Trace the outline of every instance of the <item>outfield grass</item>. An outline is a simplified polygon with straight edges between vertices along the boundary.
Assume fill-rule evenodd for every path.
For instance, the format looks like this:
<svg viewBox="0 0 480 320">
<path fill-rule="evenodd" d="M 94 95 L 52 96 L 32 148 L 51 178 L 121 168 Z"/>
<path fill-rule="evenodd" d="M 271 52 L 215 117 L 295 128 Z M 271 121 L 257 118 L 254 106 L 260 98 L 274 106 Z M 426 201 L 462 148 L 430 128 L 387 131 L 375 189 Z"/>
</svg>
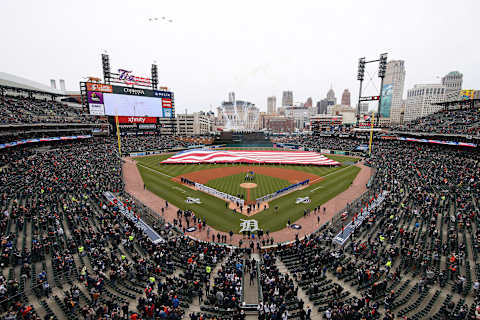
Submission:
<svg viewBox="0 0 480 320">
<path fill-rule="evenodd" d="M 250 199 L 251 201 L 281 189 L 290 185 L 291 183 L 286 180 L 266 175 L 256 174 L 254 181 L 245 181 L 245 173 L 242 173 L 210 180 L 206 185 L 228 194 L 236 196 L 239 195 L 243 195 L 244 199 L 247 199 L 247 190 L 240 187 L 240 184 L 246 182 L 251 182 L 257 184 L 257 187 L 250 189 Z"/>
<path fill-rule="evenodd" d="M 219 167 L 236 166 L 232 164 L 166 165 L 159 162 L 171 155 L 161 155 L 157 156 L 136 158 L 138 168 L 145 184 L 149 190 L 178 207 L 182 209 L 190 209 L 198 216 L 206 219 L 208 224 L 218 230 L 239 232 L 241 219 L 249 219 L 239 214 L 234 214 L 225 206 L 226 202 L 202 192 L 193 190 L 170 180 L 171 178 L 185 173 Z M 260 228 L 273 232 L 284 228 L 289 218 L 292 223 L 303 216 L 304 209 L 318 206 L 326 202 L 348 188 L 360 170 L 358 167 L 349 164 L 336 167 L 305 166 L 287 165 L 280 166 L 276 165 L 267 165 L 265 166 L 279 167 L 307 172 L 325 177 L 322 181 L 306 188 L 292 193 L 270 202 L 270 208 L 257 214 L 252 219 L 258 220 Z M 332 159 L 341 162 L 352 162 L 356 160 L 350 157 L 327 155 Z M 295 204 L 295 198 L 309 196 L 312 201 L 308 204 Z M 202 204 L 185 204 L 186 197 L 200 198 Z M 276 205 L 280 208 L 278 213 L 273 212 Z"/>
</svg>

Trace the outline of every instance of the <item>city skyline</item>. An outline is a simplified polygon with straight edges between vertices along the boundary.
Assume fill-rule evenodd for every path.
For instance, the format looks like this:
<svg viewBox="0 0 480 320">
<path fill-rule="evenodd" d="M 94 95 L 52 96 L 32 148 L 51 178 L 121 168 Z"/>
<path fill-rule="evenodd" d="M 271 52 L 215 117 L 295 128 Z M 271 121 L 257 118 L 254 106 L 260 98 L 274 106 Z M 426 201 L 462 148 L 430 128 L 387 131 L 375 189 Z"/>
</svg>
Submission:
<svg viewBox="0 0 480 320">
<path fill-rule="evenodd" d="M 283 90 L 292 90 L 296 101 L 303 101 L 312 96 L 313 106 L 324 97 L 332 83 L 338 99 L 343 89 L 348 88 L 351 93 L 351 106 L 357 105 L 358 84 L 356 73 L 358 58 L 377 59 L 380 53 L 388 52 L 389 60 L 404 60 L 409 71 L 405 81 L 405 92 L 415 84 L 439 82 L 441 77 L 451 71 L 458 70 L 464 74 L 463 88 L 477 89 L 480 78 L 480 74 L 475 71 L 479 61 L 475 51 L 477 44 L 473 41 L 479 23 L 473 17 L 480 7 L 477 1 L 441 2 L 435 1 L 405 2 L 392 13 L 392 6 L 381 1 L 343 1 L 331 3 L 305 1 L 301 6 L 273 1 L 232 3 L 213 1 L 206 4 L 189 1 L 182 3 L 147 1 L 126 2 L 122 1 L 88 1 L 66 5 L 58 0 L 43 2 L 6 0 L 0 3 L 0 18 L 6 30 L 3 40 L 9 44 L 9 50 L 0 51 L 0 70 L 9 73 L 48 85 L 51 79 L 65 79 L 66 90 L 77 90 L 84 77 L 102 75 L 100 54 L 106 51 L 110 55 L 112 69 L 125 68 L 140 76 L 149 76 L 151 63 L 157 61 L 160 86 L 167 86 L 175 92 L 176 108 L 192 112 L 214 108 L 232 91 L 266 111 L 267 96 L 275 96 L 280 100 Z M 321 50 L 314 40 L 318 38 L 318 30 L 330 30 L 322 35 L 323 41 L 329 43 L 328 50 Z M 166 24 L 149 21 L 151 15 L 168 15 L 174 22 Z M 280 50 L 284 38 L 290 38 L 294 47 L 310 49 L 294 50 Z M 89 37 L 87 41 L 81 41 L 89 31 L 91 25 L 101 36 Z M 249 18 L 231 24 L 231 12 Z M 325 18 L 317 19 L 320 12 L 330 12 Z M 347 22 L 362 16 L 358 25 Z M 407 14 L 416 23 L 404 23 Z M 455 24 L 446 24 L 442 22 L 455 20 Z M 470 10 L 457 10 L 467 6 Z M 270 14 L 273 5 L 276 13 Z M 384 24 L 389 28 L 378 28 Z"/>
</svg>

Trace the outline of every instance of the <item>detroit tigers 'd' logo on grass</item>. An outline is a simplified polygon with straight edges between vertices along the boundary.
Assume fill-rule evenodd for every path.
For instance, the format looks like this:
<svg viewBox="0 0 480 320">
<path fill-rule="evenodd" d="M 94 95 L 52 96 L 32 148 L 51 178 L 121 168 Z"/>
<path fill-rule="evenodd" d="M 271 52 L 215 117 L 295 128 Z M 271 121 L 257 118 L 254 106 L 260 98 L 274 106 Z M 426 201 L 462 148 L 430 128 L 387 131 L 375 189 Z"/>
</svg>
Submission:
<svg viewBox="0 0 480 320">
<path fill-rule="evenodd" d="M 201 204 L 200 198 L 186 197 L 188 198 L 184 201 L 187 203 L 192 204 Z"/>
<path fill-rule="evenodd" d="M 256 220 L 250 219 L 252 220 L 247 220 L 241 219 L 240 227 L 243 228 L 239 231 L 242 232 L 249 232 L 247 231 L 253 232 L 259 230 L 258 223 L 258 221 Z"/>
<path fill-rule="evenodd" d="M 296 199 L 296 204 L 305 203 L 310 203 L 311 201 L 309 197 L 308 196 L 306 197 L 300 197 Z"/>
</svg>

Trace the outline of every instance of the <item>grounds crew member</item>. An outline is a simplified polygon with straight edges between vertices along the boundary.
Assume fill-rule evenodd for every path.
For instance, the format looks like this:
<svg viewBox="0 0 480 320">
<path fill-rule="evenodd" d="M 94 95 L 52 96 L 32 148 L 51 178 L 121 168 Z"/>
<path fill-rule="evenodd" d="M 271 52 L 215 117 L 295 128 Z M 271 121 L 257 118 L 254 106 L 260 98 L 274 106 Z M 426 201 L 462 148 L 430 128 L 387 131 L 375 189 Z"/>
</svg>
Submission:
<svg viewBox="0 0 480 320">
<path fill-rule="evenodd" d="M 210 275 L 211 271 L 212 271 L 210 266 L 208 265 L 207 264 L 206 269 L 207 277 L 210 278 Z"/>
</svg>

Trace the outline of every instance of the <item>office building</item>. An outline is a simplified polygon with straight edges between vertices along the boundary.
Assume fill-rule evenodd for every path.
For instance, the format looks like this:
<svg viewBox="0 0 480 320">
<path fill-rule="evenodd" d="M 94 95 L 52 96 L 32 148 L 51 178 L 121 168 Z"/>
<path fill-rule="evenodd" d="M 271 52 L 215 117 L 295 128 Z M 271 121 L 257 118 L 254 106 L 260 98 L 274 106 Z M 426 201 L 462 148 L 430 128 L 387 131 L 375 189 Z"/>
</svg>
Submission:
<svg viewBox="0 0 480 320">
<path fill-rule="evenodd" d="M 423 117 L 438 111 L 442 109 L 442 106 L 434 105 L 434 103 L 439 102 L 445 101 L 446 91 L 446 87 L 441 84 L 417 84 L 411 89 L 407 91 L 407 100 L 405 108 L 404 117 L 404 122 L 412 121 L 418 118 Z"/>
<path fill-rule="evenodd" d="M 287 107 L 285 110 L 285 116 L 294 120 L 295 128 L 302 130 L 305 129 L 306 125 L 309 125 L 310 117 L 312 114 L 312 108 L 308 108 L 304 106 L 306 105 L 302 105 L 300 106 L 295 106 Z"/>
<path fill-rule="evenodd" d="M 309 97 L 305 103 L 304 106 L 308 108 L 311 108 L 313 106 L 313 102 L 311 97 Z"/>
<path fill-rule="evenodd" d="M 331 89 L 327 92 L 327 96 L 326 98 L 328 101 L 328 105 L 336 105 L 337 103 L 337 102 L 333 88 L 329 88 Z"/>
<path fill-rule="evenodd" d="M 262 114 L 260 116 L 260 129 L 265 129 L 273 133 L 286 133 L 295 131 L 295 126 L 294 119 L 283 116 Z"/>
<path fill-rule="evenodd" d="M 274 96 L 272 96 L 267 98 L 267 112 L 268 114 L 272 114 L 276 113 L 276 97 Z"/>
<path fill-rule="evenodd" d="M 326 114 L 327 112 L 328 103 L 328 99 L 325 98 L 317 102 L 317 114 Z"/>
<path fill-rule="evenodd" d="M 221 107 L 217 108 L 217 117 L 219 118 L 219 122 L 224 126 L 224 129 L 241 130 L 258 130 L 258 121 L 260 112 L 258 108 L 254 104 L 247 101 L 237 100 L 233 103 L 228 101 L 222 103 Z"/>
<path fill-rule="evenodd" d="M 350 99 L 351 95 L 349 90 L 347 89 L 346 88 L 343 92 L 341 102 L 341 104 L 347 106 L 351 106 L 351 101 Z"/>
<path fill-rule="evenodd" d="M 286 107 L 293 106 L 293 92 L 291 91 L 283 91 L 282 100 L 282 107 Z"/>
<path fill-rule="evenodd" d="M 369 111 L 369 103 L 367 102 L 360 102 L 359 114 L 367 114 Z"/>
<path fill-rule="evenodd" d="M 229 92 L 228 95 L 228 102 L 229 102 L 233 103 L 235 100 L 235 93 L 233 92 Z"/>
<path fill-rule="evenodd" d="M 383 88 L 382 90 L 381 113 L 381 118 L 391 118 L 391 123 L 399 123 L 400 121 L 399 114 L 400 116 L 401 111 L 405 78 L 406 72 L 404 62 L 403 60 L 392 60 L 387 63 L 387 67 L 385 75 Z"/>
<path fill-rule="evenodd" d="M 446 92 L 445 97 L 447 101 L 454 101 L 459 100 L 459 95 L 462 88 L 463 80 L 463 74 L 462 74 L 458 71 L 452 71 L 443 77 L 441 82 L 444 86 Z"/>
<path fill-rule="evenodd" d="M 177 124 L 177 131 L 176 129 L 177 134 L 185 136 L 199 135 L 208 134 L 212 131 L 212 123 L 209 116 L 203 112 L 196 112 L 192 114 L 177 114 L 177 121 L 176 126 Z"/>
</svg>

